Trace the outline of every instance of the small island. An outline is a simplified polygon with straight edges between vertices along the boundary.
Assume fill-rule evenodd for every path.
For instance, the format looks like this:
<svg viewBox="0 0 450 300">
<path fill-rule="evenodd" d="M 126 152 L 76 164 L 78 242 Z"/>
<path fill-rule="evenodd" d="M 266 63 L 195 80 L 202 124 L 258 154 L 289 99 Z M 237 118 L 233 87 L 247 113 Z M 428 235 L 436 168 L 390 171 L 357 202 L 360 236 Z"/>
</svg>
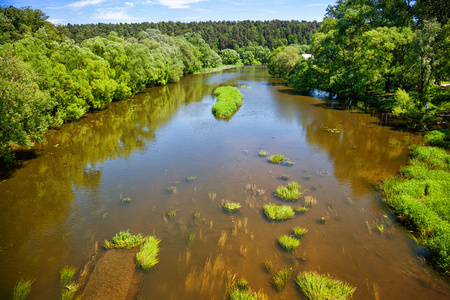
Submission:
<svg viewBox="0 0 450 300">
<path fill-rule="evenodd" d="M 216 117 L 225 119 L 231 117 L 238 109 L 242 104 L 243 96 L 237 88 L 229 86 L 223 86 L 216 88 L 214 94 L 217 98 L 217 102 L 212 106 L 212 112 Z"/>
</svg>

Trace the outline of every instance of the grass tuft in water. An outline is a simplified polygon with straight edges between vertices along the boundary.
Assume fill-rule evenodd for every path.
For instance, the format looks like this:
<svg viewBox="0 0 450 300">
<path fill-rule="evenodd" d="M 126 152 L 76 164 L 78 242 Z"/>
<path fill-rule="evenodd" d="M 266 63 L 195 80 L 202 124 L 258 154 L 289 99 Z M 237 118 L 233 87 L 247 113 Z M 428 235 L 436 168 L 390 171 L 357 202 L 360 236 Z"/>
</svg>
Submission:
<svg viewBox="0 0 450 300">
<path fill-rule="evenodd" d="M 195 181 L 196 177 L 197 176 L 190 176 L 186 178 L 189 183 L 191 183 Z"/>
<path fill-rule="evenodd" d="M 308 211 L 311 208 L 304 206 L 298 206 L 294 209 L 296 213 L 301 214 L 302 214 Z"/>
<path fill-rule="evenodd" d="M 298 183 L 293 181 L 287 184 L 289 185 L 285 186 L 279 186 L 275 192 L 275 196 L 287 201 L 296 201 L 302 195 L 303 191 L 300 190 L 300 187 Z"/>
<path fill-rule="evenodd" d="M 177 188 L 176 190 L 176 186 L 170 186 L 166 188 L 167 193 L 172 194 L 176 194 Z"/>
<path fill-rule="evenodd" d="M 300 245 L 300 241 L 294 237 L 286 235 L 284 235 L 278 238 L 279 245 L 280 244 L 286 251 L 291 252 L 292 252 Z"/>
<path fill-rule="evenodd" d="M 309 196 L 305 196 L 304 203 L 304 204 L 306 207 L 310 207 L 317 204 L 317 199 L 315 197 Z"/>
<path fill-rule="evenodd" d="M 235 278 L 232 283 L 227 285 L 227 290 L 229 295 L 229 299 L 232 300 L 268 300 L 267 296 L 260 291 L 256 292 L 252 291 L 252 290 L 248 285 L 248 281 L 243 278 L 240 279 L 236 281 Z"/>
<path fill-rule="evenodd" d="M 274 274 L 271 281 L 278 291 L 280 291 L 284 288 L 290 277 L 292 272 L 292 269 L 284 268 Z"/>
<path fill-rule="evenodd" d="M 281 179 L 285 180 L 289 180 L 289 178 L 290 176 L 286 174 L 282 173 Z"/>
<path fill-rule="evenodd" d="M 196 234 L 194 233 L 190 233 L 188 237 L 187 236 L 187 240 L 189 245 L 193 244 L 194 240 L 195 242 Z"/>
<path fill-rule="evenodd" d="M 78 290 L 79 286 L 74 280 L 74 277 L 77 271 L 77 268 L 69 266 L 64 266 L 60 271 L 60 282 L 61 298 L 62 300 L 66 300 L 73 299 L 75 295 Z"/>
<path fill-rule="evenodd" d="M 154 267 L 159 261 L 158 257 L 159 247 L 160 240 L 153 236 L 146 237 L 145 243 L 141 247 L 135 258 L 136 264 L 138 267 L 145 271 L 147 271 Z"/>
<path fill-rule="evenodd" d="M 170 210 L 167 214 L 170 220 L 173 221 L 174 221 L 177 215 L 177 211 L 175 210 Z"/>
<path fill-rule="evenodd" d="M 25 280 L 22 278 L 20 278 L 15 285 L 13 293 L 13 300 L 22 300 L 26 299 L 31 292 L 31 286 L 33 282 L 33 280 Z"/>
<path fill-rule="evenodd" d="M 122 204 L 127 204 L 131 202 L 131 198 L 129 197 L 124 197 L 126 198 L 122 198 L 121 201 Z"/>
<path fill-rule="evenodd" d="M 277 164 L 280 163 L 284 161 L 284 155 L 280 154 L 276 154 L 269 157 L 270 164 L 271 163 Z"/>
<path fill-rule="evenodd" d="M 260 158 L 261 157 L 265 157 L 268 156 L 268 152 L 266 151 L 261 150 L 259 153 Z"/>
<path fill-rule="evenodd" d="M 285 163 L 284 164 L 288 166 L 293 166 L 295 163 L 291 161 L 287 160 L 283 162 Z"/>
<path fill-rule="evenodd" d="M 308 229 L 298 226 L 294 227 L 293 229 L 295 237 L 299 238 L 301 237 L 308 232 Z"/>
<path fill-rule="evenodd" d="M 193 215 L 194 221 L 196 222 L 200 220 L 201 214 L 200 212 L 194 212 Z"/>
<path fill-rule="evenodd" d="M 223 205 L 223 209 L 229 214 L 233 214 L 237 212 L 238 212 L 241 207 L 241 205 L 240 203 L 232 202 L 227 202 Z"/>
<path fill-rule="evenodd" d="M 303 272 L 298 275 L 295 281 L 306 299 L 310 300 L 329 299 L 343 300 L 351 298 L 356 288 L 347 283 L 337 279 L 333 278 L 329 275 L 325 275 L 314 272 Z"/>
<path fill-rule="evenodd" d="M 271 259 L 269 259 L 264 262 L 265 269 L 267 273 L 271 273 L 271 272 L 273 268 L 273 263 Z"/>
<path fill-rule="evenodd" d="M 267 217 L 272 220 L 284 220 L 293 218 L 295 214 L 291 206 L 288 206 L 284 205 L 280 206 L 275 204 L 266 204 L 268 205 L 264 205 L 264 212 Z"/>
<path fill-rule="evenodd" d="M 114 236 L 111 242 L 106 240 L 105 239 L 104 245 L 103 245 L 105 249 L 119 248 L 127 248 L 127 249 L 135 247 L 141 245 L 144 241 L 142 234 L 135 235 L 131 235 L 128 230 L 126 231 L 121 231 Z"/>
</svg>

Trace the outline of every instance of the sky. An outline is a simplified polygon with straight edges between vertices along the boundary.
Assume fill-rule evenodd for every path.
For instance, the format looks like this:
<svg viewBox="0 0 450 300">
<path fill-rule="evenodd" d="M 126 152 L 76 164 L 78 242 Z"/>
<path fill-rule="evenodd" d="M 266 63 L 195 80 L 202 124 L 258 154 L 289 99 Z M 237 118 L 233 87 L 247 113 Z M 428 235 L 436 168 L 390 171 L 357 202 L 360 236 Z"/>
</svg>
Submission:
<svg viewBox="0 0 450 300">
<path fill-rule="evenodd" d="M 26 6 L 43 11 L 49 17 L 48 21 L 54 24 L 86 24 L 109 23 L 135 23 L 168 21 L 181 22 L 204 21 L 216 21 L 229 20 L 233 21 L 244 20 L 289 20 L 322 21 L 328 6 L 335 4 L 335 0 L 314 1 L 310 0 L 180 0 L 30 0 L 26 1 L 20 0 L 0 0 L 0 6 L 7 6 L 12 5 L 19 8 Z"/>
</svg>

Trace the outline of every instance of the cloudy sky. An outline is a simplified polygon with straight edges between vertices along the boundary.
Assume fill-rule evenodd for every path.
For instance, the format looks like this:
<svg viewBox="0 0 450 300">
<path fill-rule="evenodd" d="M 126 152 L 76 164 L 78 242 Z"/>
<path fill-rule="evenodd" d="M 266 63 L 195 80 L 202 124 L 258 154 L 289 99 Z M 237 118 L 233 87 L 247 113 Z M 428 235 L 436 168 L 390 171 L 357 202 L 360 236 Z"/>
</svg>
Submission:
<svg viewBox="0 0 450 300">
<path fill-rule="evenodd" d="M 186 22 L 196 21 L 247 20 L 291 20 L 322 21 L 328 5 L 334 4 L 336 0 L 313 1 L 309 0 L 178 0 L 58 0 L 0 0 L 0 5 L 20 7 L 29 6 L 34 9 L 40 9 L 49 17 L 49 21 L 55 24 L 119 23 L 157 22 L 162 21 L 177 21 Z"/>
</svg>

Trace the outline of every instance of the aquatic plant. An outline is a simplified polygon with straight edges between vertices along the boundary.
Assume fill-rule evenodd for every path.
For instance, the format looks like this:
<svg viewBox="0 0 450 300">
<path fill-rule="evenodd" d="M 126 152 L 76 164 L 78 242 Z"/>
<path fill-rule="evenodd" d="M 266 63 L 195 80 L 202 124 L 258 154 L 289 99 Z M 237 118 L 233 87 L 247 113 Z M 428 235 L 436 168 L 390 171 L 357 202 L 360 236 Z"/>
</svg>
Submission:
<svg viewBox="0 0 450 300">
<path fill-rule="evenodd" d="M 289 180 L 289 178 L 290 176 L 286 174 L 282 173 L 281 179 L 285 180 Z"/>
<path fill-rule="evenodd" d="M 322 216 L 319 220 L 320 223 L 325 224 L 329 219 L 329 215 L 325 215 L 327 216 Z"/>
<path fill-rule="evenodd" d="M 241 207 L 241 204 L 236 202 L 227 202 L 223 205 L 223 209 L 229 214 L 233 214 L 237 212 L 238 212 Z"/>
<path fill-rule="evenodd" d="M 171 221 L 175 220 L 177 213 L 177 211 L 175 210 L 170 210 L 167 214 L 169 218 Z"/>
<path fill-rule="evenodd" d="M 277 164 L 282 162 L 283 160 L 284 162 L 284 155 L 280 154 L 276 154 L 269 157 L 270 164 L 271 163 Z"/>
<path fill-rule="evenodd" d="M 196 176 L 190 176 L 186 178 L 189 183 L 192 183 L 194 180 L 195 182 Z"/>
<path fill-rule="evenodd" d="M 248 281 L 244 278 L 243 277 L 238 280 L 237 281 L 235 285 L 236 287 L 237 288 L 241 290 L 249 288 L 248 287 Z"/>
<path fill-rule="evenodd" d="M 196 221 L 196 222 L 200 220 L 201 214 L 200 212 L 195 212 L 193 213 L 194 221 Z"/>
<path fill-rule="evenodd" d="M 264 205 L 264 212 L 267 217 L 272 220 L 284 220 L 293 218 L 295 214 L 291 206 L 288 206 L 284 205 L 280 206 L 275 204 L 266 204 L 268 205 Z"/>
<path fill-rule="evenodd" d="M 274 274 L 271 281 L 278 291 L 281 291 L 285 286 L 290 277 L 292 270 L 291 268 L 284 268 Z"/>
<path fill-rule="evenodd" d="M 196 237 L 196 234 L 194 233 L 190 233 L 188 237 L 187 236 L 188 244 L 192 244 L 194 241 Z"/>
<path fill-rule="evenodd" d="M 25 280 L 22 278 L 20 278 L 16 283 L 14 288 L 13 295 L 13 300 L 22 300 L 26 299 L 31 292 L 31 286 L 33 282 L 33 280 Z"/>
<path fill-rule="evenodd" d="M 265 261 L 264 264 L 264 265 L 266 272 L 270 273 L 272 271 L 273 267 L 273 263 L 271 259 L 269 259 Z"/>
<path fill-rule="evenodd" d="M 242 104 L 243 96 L 237 88 L 229 86 L 222 86 L 215 89 L 214 94 L 217 98 L 217 102 L 212 106 L 212 112 L 216 117 L 221 118 L 228 118 L 232 116 Z"/>
<path fill-rule="evenodd" d="M 300 185 L 296 182 L 291 182 L 286 186 L 279 186 L 276 190 L 274 195 L 284 200 L 292 201 L 296 201 L 302 195 L 303 191 L 300 190 Z"/>
<path fill-rule="evenodd" d="M 308 229 L 298 226 L 297 226 L 293 228 L 294 234 L 297 238 L 300 238 L 301 237 L 308 232 Z"/>
<path fill-rule="evenodd" d="M 305 196 L 304 203 L 305 206 L 307 207 L 311 207 L 313 205 L 317 204 L 317 199 L 315 197 L 309 196 Z"/>
<path fill-rule="evenodd" d="M 298 206 L 294 209 L 296 213 L 302 214 L 308 211 L 311 208 L 304 206 Z"/>
<path fill-rule="evenodd" d="M 286 235 L 284 235 L 278 238 L 279 245 L 280 244 L 283 248 L 289 252 L 291 252 L 295 250 L 300 244 L 300 241 L 294 237 Z"/>
<path fill-rule="evenodd" d="M 350 299 L 356 289 L 356 288 L 345 282 L 334 278 L 327 274 L 328 275 L 319 274 L 315 272 L 304 272 L 299 274 L 295 280 L 298 286 L 306 299 L 311 300 L 333 299 L 340 300 Z"/>
<path fill-rule="evenodd" d="M 176 190 L 176 186 L 169 186 L 171 187 L 167 187 L 166 190 L 169 194 L 176 194 L 177 188 Z"/>
<path fill-rule="evenodd" d="M 131 198 L 127 197 L 123 198 L 122 198 L 121 202 L 122 204 L 126 204 L 130 202 L 131 202 Z"/>
<path fill-rule="evenodd" d="M 284 164 L 288 166 L 293 166 L 295 163 L 291 161 L 287 160 L 286 161 L 285 159 Z"/>
<path fill-rule="evenodd" d="M 252 291 L 252 290 L 248 285 L 248 281 L 243 278 L 242 278 L 238 280 L 232 279 L 231 282 L 227 283 L 227 291 L 229 295 L 229 299 L 232 300 L 268 300 L 267 296 L 260 291 L 256 292 Z"/>
<path fill-rule="evenodd" d="M 261 150 L 259 153 L 259 156 L 264 157 L 268 156 L 268 152 L 266 151 Z"/>
<path fill-rule="evenodd" d="M 159 261 L 158 257 L 159 250 L 159 246 L 160 240 L 153 236 L 148 236 L 145 240 L 135 258 L 136 264 L 138 267 L 145 271 L 147 271 L 154 267 Z"/>
<path fill-rule="evenodd" d="M 114 236 L 116 237 L 113 237 L 111 243 L 107 240 L 105 240 L 104 245 L 103 245 L 105 249 L 120 248 L 127 248 L 127 249 L 135 247 L 141 245 L 144 241 L 145 240 L 142 235 L 142 234 L 135 235 L 131 235 L 128 230 L 126 231 L 121 231 Z"/>
<path fill-rule="evenodd" d="M 61 298 L 62 300 L 66 300 L 73 299 L 75 295 L 78 290 L 79 286 L 74 279 L 74 277 L 77 271 L 77 268 L 69 266 L 64 266 L 60 271 L 60 290 Z"/>
</svg>

